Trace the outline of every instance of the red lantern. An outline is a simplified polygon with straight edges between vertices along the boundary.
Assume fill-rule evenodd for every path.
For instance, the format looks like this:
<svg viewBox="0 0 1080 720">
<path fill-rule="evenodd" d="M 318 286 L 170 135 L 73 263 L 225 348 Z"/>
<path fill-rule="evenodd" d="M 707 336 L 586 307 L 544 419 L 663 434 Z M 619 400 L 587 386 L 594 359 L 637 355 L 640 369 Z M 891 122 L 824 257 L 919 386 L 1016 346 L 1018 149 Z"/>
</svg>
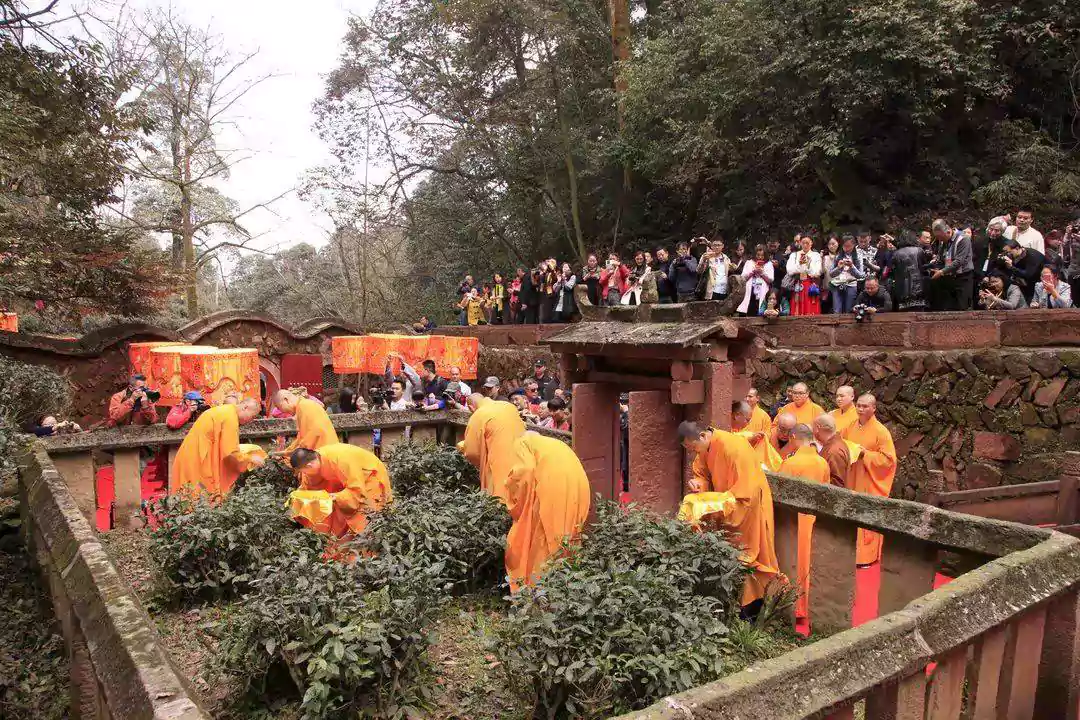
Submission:
<svg viewBox="0 0 1080 720">
<path fill-rule="evenodd" d="M 129 344 L 129 366 L 130 374 L 142 374 L 149 380 L 152 376 L 152 369 L 150 365 L 150 352 L 156 348 L 171 347 L 189 346 L 189 343 L 179 342 L 138 342 Z"/>
<path fill-rule="evenodd" d="M 183 395 L 186 391 L 181 377 L 181 357 L 185 355 L 202 354 L 215 351 L 216 347 L 208 346 L 172 346 L 150 350 L 150 363 L 151 373 L 148 377 L 148 384 L 162 394 L 158 404 L 167 407 L 175 405 L 182 400 Z"/>
<path fill-rule="evenodd" d="M 4 312 L 0 314 L 0 331 L 16 333 L 19 331 L 18 315 L 15 313 Z"/>
<path fill-rule="evenodd" d="M 229 395 L 260 400 L 260 389 L 258 367 L 258 351 L 253 348 L 230 348 L 226 349 L 214 349 L 209 352 L 180 354 L 180 374 L 184 391 L 199 391 L 209 404 L 216 405 L 222 404 Z"/>
</svg>

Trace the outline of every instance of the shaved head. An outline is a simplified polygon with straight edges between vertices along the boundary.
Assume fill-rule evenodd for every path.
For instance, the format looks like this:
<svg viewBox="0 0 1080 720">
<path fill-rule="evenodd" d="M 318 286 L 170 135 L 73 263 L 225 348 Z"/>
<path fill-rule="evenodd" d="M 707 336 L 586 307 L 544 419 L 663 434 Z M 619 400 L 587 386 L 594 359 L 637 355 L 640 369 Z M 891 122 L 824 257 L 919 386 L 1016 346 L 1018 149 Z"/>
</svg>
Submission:
<svg viewBox="0 0 1080 720">
<path fill-rule="evenodd" d="M 249 398 L 240 401 L 237 405 L 237 413 L 240 424 L 245 424 L 257 418 L 261 411 L 261 404 L 256 400 Z"/>
<path fill-rule="evenodd" d="M 795 426 L 792 434 L 795 439 L 802 445 L 808 444 L 813 441 L 814 437 L 813 430 L 807 424 L 799 424 Z"/>
<path fill-rule="evenodd" d="M 856 410 L 858 414 L 860 424 L 865 424 L 875 417 L 876 411 L 876 398 L 870 394 L 864 394 L 857 399 L 856 406 Z"/>
<path fill-rule="evenodd" d="M 814 421 L 814 425 L 815 429 L 819 429 L 831 433 L 836 433 L 836 423 L 835 418 L 831 415 L 827 413 L 818 416 Z"/>
<path fill-rule="evenodd" d="M 279 390 L 274 394 L 273 403 L 281 412 L 292 413 L 301 398 L 296 394 L 288 390 Z"/>
<path fill-rule="evenodd" d="M 778 427 L 788 433 L 792 432 L 797 424 L 797 419 L 793 413 L 784 413 L 779 416 L 777 421 Z"/>
<path fill-rule="evenodd" d="M 466 405 L 471 412 L 475 412 L 477 408 L 481 405 L 484 400 L 489 399 L 480 393 L 471 393 L 466 400 Z"/>
<path fill-rule="evenodd" d="M 751 407 L 746 401 L 737 401 L 732 404 L 731 421 L 732 429 L 740 429 L 746 426 L 750 421 L 753 412 Z"/>
<path fill-rule="evenodd" d="M 802 407 L 809 399 L 809 387 L 804 383 L 800 382 L 791 387 L 791 392 L 792 400 L 797 407 Z"/>
<path fill-rule="evenodd" d="M 754 388 L 750 388 L 748 391 L 745 399 L 747 403 L 751 405 L 751 407 L 756 407 L 760 401 L 760 397 L 758 391 Z"/>
<path fill-rule="evenodd" d="M 847 410 L 849 408 L 854 404 L 855 398 L 855 391 L 853 387 L 845 385 L 838 388 L 836 392 L 836 404 L 841 411 Z"/>
</svg>

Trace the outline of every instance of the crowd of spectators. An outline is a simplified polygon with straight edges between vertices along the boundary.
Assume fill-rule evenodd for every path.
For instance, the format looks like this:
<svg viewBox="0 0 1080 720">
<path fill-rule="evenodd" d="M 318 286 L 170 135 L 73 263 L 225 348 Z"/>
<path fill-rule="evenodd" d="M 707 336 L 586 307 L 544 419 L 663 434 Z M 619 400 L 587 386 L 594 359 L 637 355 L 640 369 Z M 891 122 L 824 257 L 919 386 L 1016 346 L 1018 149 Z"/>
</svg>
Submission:
<svg viewBox="0 0 1080 720">
<path fill-rule="evenodd" d="M 938 219 L 928 228 L 895 236 L 861 231 L 845 234 L 796 233 L 789 244 L 774 240 L 751 247 L 741 240 L 729 248 L 720 236 L 678 243 L 672 256 L 666 248 L 636 251 L 629 263 L 612 251 L 601 264 L 599 254 L 589 253 L 585 265 L 575 271 L 569 263 L 548 259 L 531 269 L 518 268 L 512 279 L 496 273 L 490 281 L 477 284 L 470 275 L 458 286 L 456 307 L 460 325 L 558 323 L 571 321 L 578 315 L 573 288 L 583 284 L 591 304 L 603 306 L 726 300 L 736 289 L 735 275 L 745 280 L 736 310 L 738 315 L 772 317 L 852 313 L 859 321 L 880 312 L 1037 308 L 1069 308 L 1080 291 L 1080 220 L 1044 235 L 1034 227 L 1035 217 L 1030 208 L 1020 208 L 1016 214 L 992 218 L 984 227 Z"/>
</svg>

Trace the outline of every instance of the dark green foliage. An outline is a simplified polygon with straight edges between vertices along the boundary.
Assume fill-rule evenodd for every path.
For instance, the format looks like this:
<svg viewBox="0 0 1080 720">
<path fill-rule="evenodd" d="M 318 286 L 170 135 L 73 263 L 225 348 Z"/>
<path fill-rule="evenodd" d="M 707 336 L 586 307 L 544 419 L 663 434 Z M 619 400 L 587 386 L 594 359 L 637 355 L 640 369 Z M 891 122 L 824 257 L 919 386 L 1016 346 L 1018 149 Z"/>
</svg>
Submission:
<svg viewBox="0 0 1080 720">
<path fill-rule="evenodd" d="M 414 496 L 399 497 L 385 509 L 370 516 L 368 527 L 358 540 L 360 546 L 383 557 L 406 556 L 415 564 L 429 568 L 447 590 L 463 588 L 470 590 L 499 586 L 505 574 L 504 565 L 505 538 L 511 524 L 510 516 L 502 502 L 482 491 L 452 492 L 436 487 L 423 490 Z"/>
<path fill-rule="evenodd" d="M 299 481 L 294 471 L 283 463 L 275 461 L 269 461 L 262 466 L 242 474 L 237 481 L 237 487 L 262 487 L 269 488 L 284 499 L 288 494 L 299 487 Z"/>
<path fill-rule="evenodd" d="M 160 524 L 151 533 L 151 554 L 158 566 L 167 594 L 189 600 L 235 596 L 249 589 L 254 575 L 264 566 L 298 547 L 318 552 L 325 544 L 324 537 L 299 527 L 287 517 L 282 496 L 268 486 L 237 489 L 215 504 L 201 498 L 195 501 L 171 496 L 154 508 Z"/>
<path fill-rule="evenodd" d="M 407 496 L 415 494 L 426 488 L 436 488 L 448 491 L 478 489 L 480 484 L 478 470 L 470 464 L 461 453 L 451 446 L 432 443 L 410 443 L 397 444 L 385 459 L 395 496 Z"/>
<path fill-rule="evenodd" d="M 27 424 L 46 414 L 58 416 L 61 420 L 70 408 L 70 387 L 64 378 L 48 367 L 22 363 L 0 355 L 0 472 L 13 470 L 9 447 L 15 436 Z"/>
<path fill-rule="evenodd" d="M 306 550 L 288 555 L 261 570 L 254 593 L 245 597 L 238 614 L 226 629 L 222 645 L 225 668 L 243 678 L 249 695 L 282 694 L 282 684 L 274 679 L 287 673 L 303 698 L 304 718 L 402 717 L 408 710 L 409 698 L 404 681 L 418 670 L 430 638 L 426 629 L 439 610 L 444 599 L 433 576 L 422 566 L 412 564 L 408 557 L 364 558 L 354 565 L 321 559 L 318 552 Z"/>
<path fill-rule="evenodd" d="M 597 523 L 570 555 L 553 566 L 534 587 L 524 589 L 513 598 L 510 617 L 502 631 L 498 651 L 509 676 L 525 702 L 534 703 L 545 717 L 605 717 L 645 706 L 663 696 L 690 688 L 721 675 L 730 647 L 725 637 L 736 615 L 745 570 L 738 560 L 738 552 L 716 535 L 697 535 L 686 525 L 672 521 L 659 521 L 638 510 L 625 510 L 610 502 L 598 507 Z"/>
</svg>

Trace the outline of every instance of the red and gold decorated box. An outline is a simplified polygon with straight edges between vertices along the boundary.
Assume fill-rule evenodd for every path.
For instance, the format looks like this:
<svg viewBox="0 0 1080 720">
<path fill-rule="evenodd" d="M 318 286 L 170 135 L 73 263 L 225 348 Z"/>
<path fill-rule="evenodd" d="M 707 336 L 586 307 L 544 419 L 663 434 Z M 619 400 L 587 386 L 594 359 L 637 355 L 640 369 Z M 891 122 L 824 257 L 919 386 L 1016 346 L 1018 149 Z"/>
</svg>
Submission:
<svg viewBox="0 0 1080 720">
<path fill-rule="evenodd" d="M 180 354 L 180 373 L 184 391 L 198 390 L 206 400 L 210 405 L 220 405 L 229 394 L 238 394 L 244 398 L 260 399 L 259 366 L 258 350 L 252 348 L 215 349 L 211 352 L 184 354 Z"/>
<path fill-rule="evenodd" d="M 18 332 L 19 327 L 18 320 L 18 316 L 16 313 L 2 312 L 0 315 L 0 331 L 14 332 Z"/>
<path fill-rule="evenodd" d="M 478 375 L 478 357 L 479 339 L 474 337 L 431 336 L 428 349 L 429 357 L 435 361 L 438 374 L 443 377 L 449 377 L 451 367 L 459 367 L 462 379 L 476 379 Z"/>
<path fill-rule="evenodd" d="M 161 395 L 158 405 L 168 407 L 179 403 L 185 391 L 181 375 L 181 357 L 185 355 L 210 353 L 218 349 L 211 346 L 192 346 L 174 346 L 150 349 L 150 373 L 147 377 L 150 387 L 159 391 Z"/>
<path fill-rule="evenodd" d="M 366 352 L 367 336 L 337 336 L 332 338 L 332 361 L 334 372 L 341 375 L 366 373 L 367 369 L 367 356 Z"/>
<path fill-rule="evenodd" d="M 372 334 L 367 336 L 366 348 L 367 362 L 367 373 L 382 375 L 385 371 L 387 361 L 391 353 L 400 353 L 408 364 L 419 372 L 421 363 L 429 357 L 428 348 L 430 337 L 425 335 L 413 336 L 382 334 Z M 395 359 L 391 363 L 392 372 L 399 375 L 402 371 L 401 363 Z"/>
<path fill-rule="evenodd" d="M 142 374 L 149 380 L 152 376 L 152 370 L 150 364 L 150 353 L 153 349 L 167 347 L 191 346 L 188 342 L 160 342 L 142 342 L 130 343 L 128 353 L 130 374 Z"/>
</svg>

